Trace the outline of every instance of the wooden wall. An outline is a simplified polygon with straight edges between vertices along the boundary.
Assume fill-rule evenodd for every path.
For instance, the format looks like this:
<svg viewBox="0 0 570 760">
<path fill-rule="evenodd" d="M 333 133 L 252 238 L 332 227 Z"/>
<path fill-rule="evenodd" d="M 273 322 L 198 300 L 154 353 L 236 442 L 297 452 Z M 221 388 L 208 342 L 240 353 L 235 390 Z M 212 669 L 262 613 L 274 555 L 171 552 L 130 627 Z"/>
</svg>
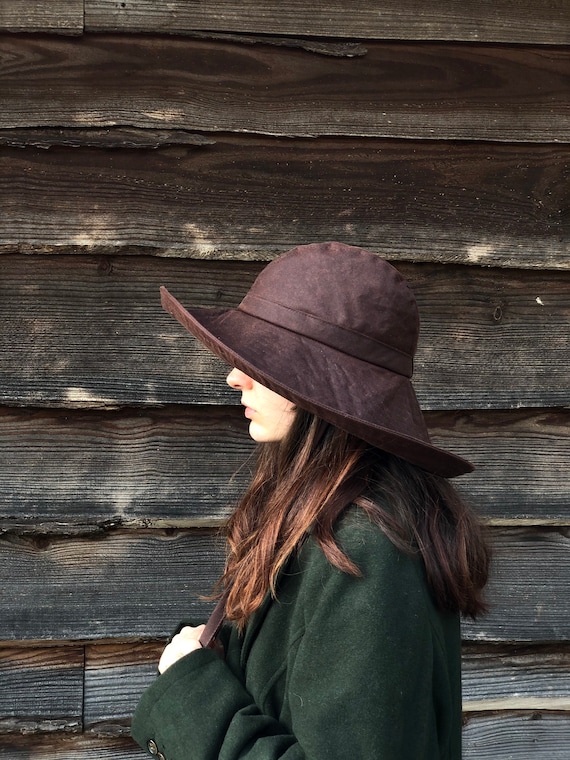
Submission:
<svg viewBox="0 0 570 760">
<path fill-rule="evenodd" d="M 143 756 L 128 738 L 130 715 L 141 691 L 154 677 L 158 652 L 180 617 L 205 616 L 209 606 L 202 599 L 221 568 L 222 545 L 217 532 L 248 473 L 240 465 L 252 449 L 236 399 L 224 385 L 224 368 L 199 347 L 159 308 L 158 286 L 165 283 L 186 305 L 235 305 L 265 262 L 296 244 L 331 238 L 365 246 L 392 260 L 413 283 L 424 322 L 416 372 L 418 390 L 435 441 L 473 460 L 479 469 L 457 481 L 489 525 L 494 547 L 490 616 L 464 626 L 464 757 L 468 760 L 568 760 L 570 749 L 569 313 L 570 309 L 570 6 L 566 1 L 497 0 L 493 3 L 421 0 L 333 2 L 103 0 L 3 1 L 0 13 L 0 572 L 3 595 L 0 623 L 0 757 L 16 760 L 125 760 Z"/>
</svg>

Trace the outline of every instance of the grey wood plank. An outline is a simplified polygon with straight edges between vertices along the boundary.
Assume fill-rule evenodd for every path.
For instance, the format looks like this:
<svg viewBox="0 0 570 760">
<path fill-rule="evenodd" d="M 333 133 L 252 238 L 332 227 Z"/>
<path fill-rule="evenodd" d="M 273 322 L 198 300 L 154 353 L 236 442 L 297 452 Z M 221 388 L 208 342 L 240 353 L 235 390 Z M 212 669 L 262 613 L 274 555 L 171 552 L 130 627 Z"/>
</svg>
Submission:
<svg viewBox="0 0 570 760">
<path fill-rule="evenodd" d="M 104 643 L 86 647 L 84 725 L 86 734 L 124 735 L 128 733 L 132 715 L 143 691 L 156 679 L 158 662 L 166 640 L 156 642 L 123 644 Z"/>
<path fill-rule="evenodd" d="M 0 490 L 3 495 L 0 507 L 0 529 L 40 532 L 86 532 L 111 525 L 214 526 L 222 524 L 244 489 L 250 468 L 245 463 L 252 450 L 244 417 L 237 408 L 185 408 L 169 407 L 165 409 L 127 410 L 106 412 L 72 412 L 0 409 Z"/>
<path fill-rule="evenodd" d="M 38 129 L 25 134 L 27 149 L 0 148 L 0 201 L 3 211 L 0 227 L 0 252 L 129 252 L 200 258 L 267 260 L 303 241 L 335 239 L 370 248 L 393 260 L 434 261 L 520 268 L 570 268 L 570 217 L 566 182 L 570 167 L 570 147 L 563 145 L 501 145 L 354 139 L 280 140 L 255 137 L 224 137 L 211 147 L 180 146 L 154 150 L 99 150 L 87 147 L 38 149 L 31 146 L 38 141 Z M 60 139 L 92 141 L 96 131 L 67 134 L 61 139 L 48 130 L 43 133 L 48 145 Z M 122 129 L 99 144 L 124 140 Z M 139 130 L 136 139 L 147 133 L 149 140 L 157 140 L 156 130 Z"/>
<path fill-rule="evenodd" d="M 238 4 L 230 0 L 219 0 L 205 4 L 176 1 L 134 0 L 123 5 L 109 0 L 85 0 L 86 28 L 90 31 L 163 31 L 179 34 L 198 29 L 249 32 L 271 34 L 322 35 L 340 37 L 465 40 L 475 41 L 568 43 L 570 20 L 567 5 L 561 0 L 538 5 L 526 0 L 496 0 L 492 6 L 471 0 L 452 0 L 443 4 L 434 0 L 383 0 L 379 3 L 367 0 L 352 4 L 349 14 L 342 0 L 301 6 L 292 2 L 275 3 L 268 0 L 245 0 Z"/>
<path fill-rule="evenodd" d="M 528 760 L 567 760 L 570 740 L 570 718 L 567 713 L 555 714 L 534 712 L 526 714 L 473 715 L 463 729 L 463 760 L 510 760 L 517 758 Z"/>
<path fill-rule="evenodd" d="M 556 715 L 536 713 L 519 715 L 499 714 L 473 716 L 463 731 L 465 760 L 510 760 L 514 757 L 527 760 L 567 760 L 567 748 L 570 735 L 570 720 L 567 714 Z M 141 758 L 141 749 L 126 737 L 103 738 L 88 736 L 68 736 L 58 735 L 0 736 L 0 756 L 9 760 L 133 760 Z"/>
<path fill-rule="evenodd" d="M 535 646 L 523 647 L 519 645 L 515 647 L 481 646 L 474 643 L 464 645 L 462 662 L 463 708 L 465 713 L 521 710 L 570 711 L 570 650 L 566 644 L 558 648 Z"/>
<path fill-rule="evenodd" d="M 494 530 L 491 536 L 493 559 L 487 593 L 490 609 L 486 616 L 475 622 L 466 620 L 463 625 L 463 635 L 466 640 L 485 641 L 564 641 L 570 638 L 570 623 L 567 612 L 567 581 L 562 580 L 562 585 L 558 585 L 565 575 L 570 559 L 570 538 L 568 528 L 548 529 L 521 529 Z"/>
<path fill-rule="evenodd" d="M 0 31 L 21 32 L 46 32 L 62 34 L 82 34 L 84 25 L 84 0 L 49 0 L 49 2 L 30 2 L 30 0 L 2 0 L 0 8 Z"/>
<path fill-rule="evenodd" d="M 3 276 L 0 282 L 0 336 L 3 344 L 0 401 L 12 405 L 99 405 L 184 403 L 237 404 L 236 395 L 225 385 L 226 367 L 203 349 L 158 305 L 158 285 L 165 284 L 186 306 L 235 306 L 261 268 L 258 264 L 207 262 L 139 257 L 118 258 L 29 256 L 3 256 Z M 398 265 L 416 292 L 422 323 L 421 339 L 415 365 L 415 383 L 420 401 L 426 410 L 563 406 L 568 405 L 570 273 L 403 264 Z"/>
<path fill-rule="evenodd" d="M 315 55 L 299 49 L 169 37 L 125 35 L 88 35 L 80 38 L 11 36 L 0 38 L 5 62 L 0 68 L 5 108 L 0 115 L 0 127 L 81 127 L 102 128 L 117 125 L 134 128 L 173 129 L 207 132 L 243 132 L 277 136 L 313 137 L 321 135 L 549 143 L 570 143 L 570 51 L 565 47 L 517 47 L 370 42 L 365 55 L 352 58 Z"/>
<path fill-rule="evenodd" d="M 557 650 L 532 647 L 522 651 L 519 646 L 516 650 L 506 647 L 484 647 L 474 644 L 467 644 L 463 656 L 463 708 L 468 721 L 473 712 L 510 711 L 516 709 L 537 710 L 570 709 L 570 653 L 565 648 Z M 140 644 L 119 644 L 107 643 L 88 646 L 86 656 L 85 705 L 85 731 L 89 733 L 115 735 L 127 734 L 130 720 L 141 694 L 156 678 L 158 661 L 165 641 Z"/>
<path fill-rule="evenodd" d="M 251 470 L 253 448 L 241 407 L 212 407 L 168 406 L 164 408 L 109 410 L 76 410 L 0 408 L 0 531 L 67 534 L 95 532 L 113 525 L 190 527 L 222 525 L 244 489 Z M 494 524 L 570 524 L 568 473 L 570 466 L 570 411 L 488 412 L 427 413 L 427 422 L 434 442 L 475 462 L 477 471 L 454 481 L 483 518 Z"/>
<path fill-rule="evenodd" d="M 222 566 L 223 544 L 222 538 L 195 531 L 118 531 L 96 538 L 38 538 L 7 535 L 0 537 L 0 581 L 12 589 L 12 598 L 0 621 L 0 638 L 8 640 L 43 640 L 133 638 L 147 639 L 168 636 L 182 618 L 198 622 L 206 617 L 212 604 L 200 597 L 210 592 Z M 556 642 L 570 639 L 569 622 L 565 603 L 570 573 L 570 541 L 567 529 L 493 529 L 494 561 L 488 594 L 492 612 L 476 622 L 465 622 L 463 632 L 465 640 L 485 641 Z"/>
<path fill-rule="evenodd" d="M 27 733 L 49 731 L 80 732 L 83 726 L 84 653 L 82 646 L 18 648 L 4 645 L 0 645 L 0 677 L 2 684 L 0 695 L 0 735 L 15 732 Z"/>
</svg>

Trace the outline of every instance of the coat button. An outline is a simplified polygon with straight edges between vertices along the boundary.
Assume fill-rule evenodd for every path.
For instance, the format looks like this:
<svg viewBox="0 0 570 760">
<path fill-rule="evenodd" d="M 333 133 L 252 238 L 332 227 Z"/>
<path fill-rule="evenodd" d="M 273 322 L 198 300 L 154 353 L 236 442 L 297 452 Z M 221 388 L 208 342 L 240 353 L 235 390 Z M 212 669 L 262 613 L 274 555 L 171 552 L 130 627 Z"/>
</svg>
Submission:
<svg viewBox="0 0 570 760">
<path fill-rule="evenodd" d="M 159 752 L 157 756 L 157 760 L 166 760 L 165 755 L 164 757 L 163 753 Z"/>
<path fill-rule="evenodd" d="M 158 747 L 155 741 L 151 739 L 152 740 L 149 740 L 147 744 L 147 748 L 150 754 L 154 756 L 158 756 L 159 752 Z"/>
</svg>

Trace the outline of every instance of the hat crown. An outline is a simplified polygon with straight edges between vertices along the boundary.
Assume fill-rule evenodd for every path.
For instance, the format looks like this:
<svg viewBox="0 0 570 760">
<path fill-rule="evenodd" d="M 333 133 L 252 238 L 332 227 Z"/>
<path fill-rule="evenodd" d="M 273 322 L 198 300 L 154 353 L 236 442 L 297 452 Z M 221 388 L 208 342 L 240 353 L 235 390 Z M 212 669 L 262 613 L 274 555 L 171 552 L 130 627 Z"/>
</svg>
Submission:
<svg viewBox="0 0 570 760">
<path fill-rule="evenodd" d="M 270 263 L 260 274 L 238 309 L 349 354 L 407 376 L 412 375 L 412 361 L 416 348 L 419 330 L 419 318 L 415 298 L 407 283 L 396 269 L 378 256 L 360 248 L 339 243 L 330 242 L 299 246 Z"/>
</svg>

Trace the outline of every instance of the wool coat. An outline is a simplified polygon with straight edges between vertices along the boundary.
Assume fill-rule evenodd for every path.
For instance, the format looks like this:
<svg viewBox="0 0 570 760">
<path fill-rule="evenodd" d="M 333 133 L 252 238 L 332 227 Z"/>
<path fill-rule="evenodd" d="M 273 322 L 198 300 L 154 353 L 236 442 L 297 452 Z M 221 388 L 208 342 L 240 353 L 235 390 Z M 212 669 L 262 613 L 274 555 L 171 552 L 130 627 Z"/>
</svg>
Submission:
<svg viewBox="0 0 570 760">
<path fill-rule="evenodd" d="M 276 599 L 269 597 L 250 619 L 243 636 L 232 626 L 224 626 L 221 636 L 227 654 L 223 660 L 211 649 L 196 650 L 169 667 L 145 692 L 133 716 L 132 735 L 141 746 L 161 760 L 418 760 L 461 760 L 460 632 L 458 615 L 437 611 L 428 589 L 421 559 L 398 550 L 360 508 L 352 507 L 339 522 L 335 535 L 340 545 L 362 572 L 358 577 L 340 571 L 328 562 L 315 540 L 310 536 L 280 575 Z"/>
</svg>

